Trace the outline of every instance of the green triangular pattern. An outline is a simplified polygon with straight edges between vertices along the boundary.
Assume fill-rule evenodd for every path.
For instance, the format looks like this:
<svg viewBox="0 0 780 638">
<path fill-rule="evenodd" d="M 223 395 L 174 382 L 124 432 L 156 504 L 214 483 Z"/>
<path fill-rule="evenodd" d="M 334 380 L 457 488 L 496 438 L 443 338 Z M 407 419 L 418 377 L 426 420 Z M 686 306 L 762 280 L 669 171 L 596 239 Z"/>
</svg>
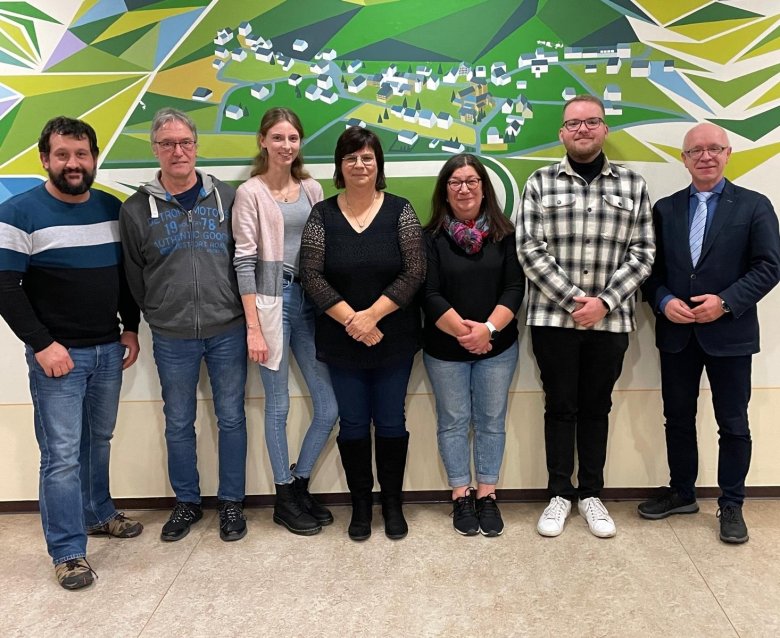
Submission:
<svg viewBox="0 0 780 638">
<path fill-rule="evenodd" d="M 79 26 L 68 29 L 81 40 L 86 43 L 89 44 L 107 29 L 111 25 L 118 20 L 121 15 L 122 14 L 111 16 Z"/>
<path fill-rule="evenodd" d="M 0 2 L 0 12 L 11 12 L 16 14 L 57 24 L 61 24 L 59 21 L 38 9 L 32 6 L 27 2 L 18 2 L 11 1 L 7 2 Z"/>
<path fill-rule="evenodd" d="M 156 24 L 149 24 L 134 30 L 95 44 L 95 47 L 112 55 L 119 57 L 127 50 L 138 42 L 142 37 L 156 26 Z"/>
<path fill-rule="evenodd" d="M 48 72 L 98 72 L 102 71 L 111 72 L 144 72 L 148 70 L 129 62 L 106 53 L 92 46 L 87 46 L 49 69 Z"/>
<path fill-rule="evenodd" d="M 701 23 L 746 18 L 765 17 L 747 10 L 717 2 L 715 2 L 696 11 L 667 26 L 672 27 Z"/>
<path fill-rule="evenodd" d="M 726 106 L 753 90 L 780 72 L 780 63 L 771 67 L 765 68 L 737 78 L 725 81 L 694 75 L 685 75 L 689 79 L 702 89 L 722 106 Z"/>
<path fill-rule="evenodd" d="M 780 82 L 778 82 L 770 89 L 759 98 L 752 104 L 748 108 L 752 108 L 766 104 L 774 101 L 780 99 Z"/>
<path fill-rule="evenodd" d="M 29 53 L 23 49 L 12 39 L 4 33 L 0 32 L 0 49 L 4 50 L 8 53 L 17 55 L 31 62 L 35 62 L 31 58 Z"/>
<path fill-rule="evenodd" d="M 780 126 L 780 105 L 770 110 L 742 120 L 714 119 L 710 121 L 730 131 L 734 132 L 755 142 L 771 131 Z"/>
<path fill-rule="evenodd" d="M 208 4 L 209 4 L 209 0 L 161 0 L 161 1 L 135 10 L 137 11 L 178 8 L 194 8 L 192 9 L 202 8 Z"/>
<path fill-rule="evenodd" d="M 780 49 L 780 25 L 770 33 L 743 55 L 741 59 L 745 59 Z"/>
<path fill-rule="evenodd" d="M 19 112 L 21 104 L 21 101 L 20 101 L 6 113 L 0 121 L 0 147 L 2 144 L 10 130 Z"/>
<path fill-rule="evenodd" d="M 157 23 L 133 45 L 124 52 L 120 57 L 124 60 L 137 64 L 145 68 L 150 69 L 154 66 L 155 55 L 161 26 Z"/>
</svg>

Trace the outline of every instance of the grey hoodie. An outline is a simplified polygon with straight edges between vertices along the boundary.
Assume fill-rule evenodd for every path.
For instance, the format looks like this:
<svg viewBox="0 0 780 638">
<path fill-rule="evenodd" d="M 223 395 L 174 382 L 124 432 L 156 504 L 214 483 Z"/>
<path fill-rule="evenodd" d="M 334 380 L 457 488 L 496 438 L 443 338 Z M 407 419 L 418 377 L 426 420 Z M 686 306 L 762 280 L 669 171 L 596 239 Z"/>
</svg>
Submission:
<svg viewBox="0 0 780 638">
<path fill-rule="evenodd" d="M 210 338 L 244 322 L 243 310 L 233 267 L 234 246 L 231 213 L 235 190 L 211 176 L 197 171 L 202 180 L 202 188 L 192 212 L 185 210 L 157 179 L 145 184 L 122 204 L 119 220 L 127 280 L 133 295 L 152 330 L 166 336 L 182 338 Z"/>
</svg>

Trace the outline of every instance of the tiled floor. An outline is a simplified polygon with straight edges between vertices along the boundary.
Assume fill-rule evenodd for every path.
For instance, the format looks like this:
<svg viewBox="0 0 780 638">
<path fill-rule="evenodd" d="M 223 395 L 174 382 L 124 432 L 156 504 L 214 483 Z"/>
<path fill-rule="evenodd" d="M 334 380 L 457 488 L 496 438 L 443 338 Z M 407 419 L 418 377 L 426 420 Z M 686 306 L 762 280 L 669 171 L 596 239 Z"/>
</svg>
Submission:
<svg viewBox="0 0 780 638">
<path fill-rule="evenodd" d="M 0 636 L 115 637 L 280 636 L 400 636 L 621 636 L 663 637 L 780 636 L 780 501 L 750 501 L 744 508 L 752 539 L 743 546 L 726 546 L 717 539 L 716 502 L 701 501 L 702 513 L 655 522 L 638 519 L 633 502 L 607 503 L 619 529 L 616 539 L 602 540 L 592 537 L 575 510 L 563 535 L 553 539 L 538 537 L 534 526 L 543 504 L 504 504 L 502 510 L 508 528 L 501 538 L 461 537 L 452 530 L 447 505 L 407 505 L 410 535 L 396 543 L 383 537 L 378 507 L 375 511 L 374 535 L 366 543 L 354 543 L 347 538 L 348 508 L 334 508 L 336 523 L 314 537 L 296 537 L 272 522 L 270 509 L 248 509 L 249 535 L 237 543 L 224 543 L 219 539 L 215 512 L 210 510 L 185 539 L 176 543 L 160 543 L 158 534 L 168 512 L 131 512 L 147 526 L 141 537 L 126 541 L 98 538 L 89 540 L 89 558 L 100 578 L 93 587 L 77 592 L 65 592 L 57 584 L 45 551 L 38 515 L 0 515 L 0 543 L 4 572 L 0 584 Z"/>
</svg>

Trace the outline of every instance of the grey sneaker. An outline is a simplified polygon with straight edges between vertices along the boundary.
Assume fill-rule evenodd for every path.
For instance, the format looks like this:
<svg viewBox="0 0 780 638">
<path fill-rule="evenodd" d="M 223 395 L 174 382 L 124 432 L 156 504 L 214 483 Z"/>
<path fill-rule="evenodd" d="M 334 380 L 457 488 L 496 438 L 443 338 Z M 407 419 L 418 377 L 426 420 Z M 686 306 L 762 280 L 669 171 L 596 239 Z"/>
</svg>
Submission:
<svg viewBox="0 0 780 638">
<path fill-rule="evenodd" d="M 88 586 L 92 584 L 97 576 L 85 558 L 77 558 L 55 565 L 55 575 L 60 585 L 67 590 L 77 590 Z"/>
</svg>

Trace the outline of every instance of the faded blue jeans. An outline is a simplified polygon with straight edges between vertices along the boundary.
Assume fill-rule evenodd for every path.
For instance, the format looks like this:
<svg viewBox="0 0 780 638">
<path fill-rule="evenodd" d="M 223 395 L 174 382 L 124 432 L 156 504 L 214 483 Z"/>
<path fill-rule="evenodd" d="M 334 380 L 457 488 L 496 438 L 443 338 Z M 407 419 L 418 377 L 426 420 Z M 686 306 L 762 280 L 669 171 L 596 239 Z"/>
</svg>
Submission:
<svg viewBox="0 0 780 638">
<path fill-rule="evenodd" d="M 200 503 L 199 474 L 197 468 L 195 421 L 196 415 L 196 391 L 200 373 L 201 361 L 205 360 L 211 386 L 218 428 L 219 481 L 217 499 L 242 502 L 245 495 L 247 437 L 244 402 L 247 367 L 246 327 L 242 324 L 216 336 L 203 339 L 172 338 L 153 332 L 153 351 L 161 384 L 167 448 L 169 480 L 179 502 Z"/>
<path fill-rule="evenodd" d="M 508 401 L 508 392 L 518 361 L 518 346 L 516 341 L 509 349 L 494 357 L 466 362 L 446 361 L 424 354 L 424 363 L 436 398 L 438 448 L 447 474 L 450 487 L 454 488 L 470 485 L 471 479 L 469 432 L 471 425 L 474 430 L 474 461 L 477 483 L 492 485 L 498 482 L 505 444 L 505 423 Z"/>
<path fill-rule="evenodd" d="M 34 408 L 35 432 L 41 455 L 39 487 L 39 504 L 47 549 L 55 565 L 86 555 L 87 529 L 98 527 L 116 517 L 117 513 L 109 494 L 109 468 L 110 444 L 116 421 L 122 378 L 122 363 L 126 347 L 118 341 L 85 348 L 68 348 L 75 368 L 62 377 L 48 377 L 35 359 L 32 348 L 26 347 L 30 389 Z"/>
<path fill-rule="evenodd" d="M 287 436 L 287 421 L 290 403 L 288 382 L 291 350 L 307 385 L 312 400 L 313 416 L 304 438 L 295 468 L 295 475 L 304 478 L 310 477 L 312 470 L 324 447 L 338 415 L 338 410 L 327 365 L 317 360 L 314 338 L 315 322 L 315 308 L 304 294 L 301 284 L 284 280 L 283 285 L 283 352 L 278 372 L 260 365 L 260 373 L 265 393 L 265 438 L 272 469 L 274 484 L 285 484 L 293 480 L 290 470 Z"/>
</svg>

